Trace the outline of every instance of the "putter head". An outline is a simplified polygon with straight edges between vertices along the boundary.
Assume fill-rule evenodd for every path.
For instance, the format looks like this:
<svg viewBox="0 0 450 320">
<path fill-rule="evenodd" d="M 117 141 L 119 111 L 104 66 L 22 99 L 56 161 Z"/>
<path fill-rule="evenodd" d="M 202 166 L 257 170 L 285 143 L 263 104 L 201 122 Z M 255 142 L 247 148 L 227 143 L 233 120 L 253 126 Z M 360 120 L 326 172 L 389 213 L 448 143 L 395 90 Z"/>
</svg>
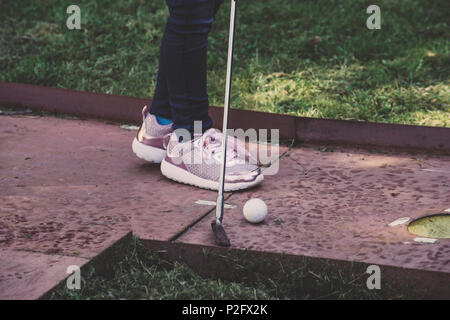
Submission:
<svg viewBox="0 0 450 320">
<path fill-rule="evenodd" d="M 230 245 L 230 241 L 224 229 L 222 224 L 216 220 L 211 221 L 211 225 L 213 232 L 216 244 L 220 246 L 227 247 L 231 246 Z"/>
</svg>

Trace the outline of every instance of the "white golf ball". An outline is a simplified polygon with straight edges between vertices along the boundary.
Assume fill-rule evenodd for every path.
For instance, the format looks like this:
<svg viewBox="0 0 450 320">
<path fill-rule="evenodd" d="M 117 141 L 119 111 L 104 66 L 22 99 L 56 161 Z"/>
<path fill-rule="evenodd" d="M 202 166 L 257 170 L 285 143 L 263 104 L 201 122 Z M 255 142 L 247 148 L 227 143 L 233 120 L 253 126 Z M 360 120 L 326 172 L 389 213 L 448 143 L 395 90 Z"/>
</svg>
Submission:
<svg viewBox="0 0 450 320">
<path fill-rule="evenodd" d="M 267 206 L 264 201 L 258 198 L 254 198 L 249 200 L 245 203 L 245 204 L 243 208 L 243 214 L 246 220 L 251 223 L 260 223 L 266 218 L 268 210 Z"/>
</svg>

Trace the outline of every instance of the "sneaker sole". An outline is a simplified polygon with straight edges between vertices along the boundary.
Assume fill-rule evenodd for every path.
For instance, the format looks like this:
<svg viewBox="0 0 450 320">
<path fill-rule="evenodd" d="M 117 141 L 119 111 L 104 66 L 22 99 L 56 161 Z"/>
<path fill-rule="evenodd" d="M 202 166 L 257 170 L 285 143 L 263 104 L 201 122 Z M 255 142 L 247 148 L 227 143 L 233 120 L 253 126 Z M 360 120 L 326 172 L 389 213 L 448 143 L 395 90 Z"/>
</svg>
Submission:
<svg viewBox="0 0 450 320">
<path fill-rule="evenodd" d="M 163 160 L 161 164 L 161 171 L 164 176 L 172 180 L 185 184 L 205 189 L 208 189 L 217 191 L 219 183 L 214 181 L 208 180 L 197 176 L 170 163 L 164 160 Z M 254 181 L 250 182 L 229 183 L 225 183 L 224 190 L 226 192 L 228 192 L 246 189 L 253 187 L 259 184 L 263 181 L 264 177 L 261 173 Z"/>
<path fill-rule="evenodd" d="M 154 147 L 146 145 L 138 141 L 136 137 L 135 137 L 132 144 L 132 149 L 135 154 L 139 158 L 152 163 L 161 163 L 164 158 L 165 158 L 166 154 L 166 150 L 161 149 Z"/>
</svg>

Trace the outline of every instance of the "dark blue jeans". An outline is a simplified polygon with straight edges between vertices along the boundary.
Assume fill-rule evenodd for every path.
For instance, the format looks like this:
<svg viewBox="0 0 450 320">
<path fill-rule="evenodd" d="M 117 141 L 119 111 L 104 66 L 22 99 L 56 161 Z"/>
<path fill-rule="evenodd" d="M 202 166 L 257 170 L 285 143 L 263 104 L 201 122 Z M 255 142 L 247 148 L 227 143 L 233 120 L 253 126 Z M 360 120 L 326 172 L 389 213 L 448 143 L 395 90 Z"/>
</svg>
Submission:
<svg viewBox="0 0 450 320">
<path fill-rule="evenodd" d="M 156 87 L 152 104 L 149 113 L 172 120 L 174 129 L 183 128 L 193 132 L 194 128 L 194 121 L 202 121 L 203 130 L 207 130 L 213 125 L 208 113 L 209 104 L 207 92 L 207 53 L 208 37 L 215 15 L 223 0 L 166 0 L 170 14 L 165 29 L 160 50 L 159 67 Z"/>
</svg>

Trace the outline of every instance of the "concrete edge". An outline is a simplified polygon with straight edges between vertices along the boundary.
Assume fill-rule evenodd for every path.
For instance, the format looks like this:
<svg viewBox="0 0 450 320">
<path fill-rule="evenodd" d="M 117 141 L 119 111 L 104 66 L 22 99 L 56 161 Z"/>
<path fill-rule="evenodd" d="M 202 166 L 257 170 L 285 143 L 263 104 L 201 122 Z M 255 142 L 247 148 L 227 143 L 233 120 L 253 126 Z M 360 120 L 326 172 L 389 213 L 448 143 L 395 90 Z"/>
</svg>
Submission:
<svg viewBox="0 0 450 320">
<path fill-rule="evenodd" d="M 254 274 L 255 269 L 260 274 L 270 277 L 272 272 L 282 266 L 285 272 L 290 272 L 298 268 L 307 266 L 308 270 L 320 275 L 323 270 L 331 265 L 338 268 L 339 272 L 346 274 L 362 275 L 357 280 L 364 283 L 369 276 L 366 271 L 370 263 L 329 259 L 280 253 L 217 247 L 158 240 L 139 239 L 151 252 L 157 253 L 164 259 L 172 262 L 177 261 L 185 263 L 201 276 L 212 278 L 218 278 L 231 281 L 248 282 L 256 281 Z M 400 292 L 407 293 L 409 298 L 418 299 L 450 299 L 450 276 L 444 273 L 382 265 L 381 269 L 382 279 L 382 289 L 386 287 L 393 288 Z M 112 261 L 117 259 L 126 254 L 117 252 L 123 246 L 127 245 L 135 237 L 130 230 L 128 233 L 81 266 L 82 274 L 85 269 L 93 266 L 96 272 L 108 271 Z M 50 299 L 53 291 L 59 286 L 63 286 L 69 276 L 69 274 L 38 298 L 40 300 Z M 237 273 L 234 264 L 240 267 Z M 234 272 L 230 272 L 231 267 Z"/>
<path fill-rule="evenodd" d="M 129 231 L 122 237 L 116 241 L 92 258 L 87 261 L 81 266 L 79 266 L 81 270 L 81 275 L 83 278 L 83 270 L 89 267 L 93 267 L 97 270 L 102 269 L 108 269 L 110 260 L 112 260 L 114 256 L 117 256 L 117 249 L 128 243 L 133 240 L 133 235 L 131 231 Z M 66 277 L 57 283 L 50 289 L 43 293 L 37 300 L 47 300 L 51 298 L 51 294 L 58 286 L 62 286 L 67 280 L 70 275 L 67 275 Z M 123 253 L 124 256 L 127 253 Z"/>
<path fill-rule="evenodd" d="M 254 129 L 275 129 L 279 129 L 280 139 L 293 139 L 303 142 L 317 144 L 329 144 L 369 146 L 417 151 L 424 150 L 428 152 L 443 154 L 450 154 L 450 128 L 378 123 L 342 120 L 319 119 L 267 113 L 255 111 L 231 109 L 229 128 Z M 118 122 L 139 124 L 141 120 L 141 109 L 144 104 L 150 105 L 152 100 L 133 97 L 102 94 L 16 83 L 0 82 L 0 104 L 11 107 L 28 108 L 33 110 L 69 114 L 89 118 L 94 118 Z M 210 107 L 210 114 L 216 127 L 221 127 L 222 119 L 222 107 Z"/>
<path fill-rule="evenodd" d="M 308 269 L 318 274 L 327 266 L 332 265 L 339 268 L 339 272 L 362 275 L 358 280 L 364 284 L 369 276 L 366 272 L 370 263 L 339 260 L 294 255 L 282 253 L 271 253 L 267 252 L 191 244 L 176 242 L 140 239 L 150 251 L 161 253 L 167 261 L 181 261 L 189 265 L 194 271 L 203 276 L 233 281 L 254 281 L 253 276 L 255 268 L 261 273 L 270 277 L 273 270 L 281 265 L 288 272 L 300 267 L 308 266 Z M 444 273 L 382 265 L 381 270 L 381 289 L 388 287 L 408 294 L 408 298 L 419 299 L 450 299 L 450 276 Z M 236 273 L 230 273 L 230 264 L 237 262 L 241 271 Z"/>
</svg>

